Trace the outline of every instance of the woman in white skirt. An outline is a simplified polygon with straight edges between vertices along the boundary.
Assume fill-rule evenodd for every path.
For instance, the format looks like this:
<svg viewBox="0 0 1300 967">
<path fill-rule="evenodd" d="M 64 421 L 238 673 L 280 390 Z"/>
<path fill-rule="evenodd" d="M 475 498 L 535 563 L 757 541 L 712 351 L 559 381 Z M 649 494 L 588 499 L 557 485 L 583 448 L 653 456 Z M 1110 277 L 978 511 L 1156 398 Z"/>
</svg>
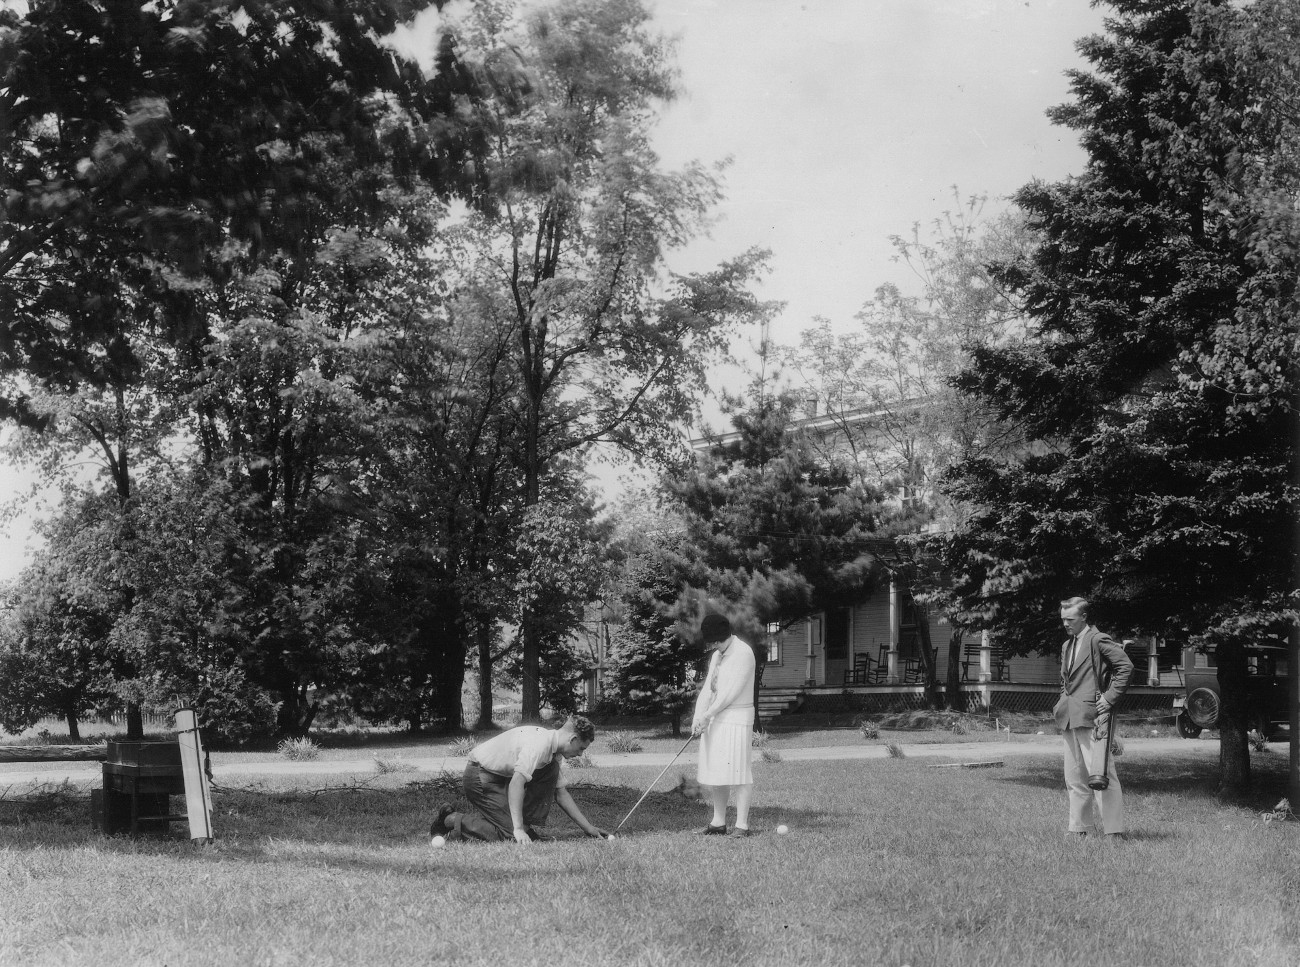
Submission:
<svg viewBox="0 0 1300 967">
<path fill-rule="evenodd" d="M 695 706 L 692 733 L 701 737 L 698 767 L 698 782 L 708 787 L 713 809 L 711 824 L 701 832 L 705 835 L 727 835 L 726 814 L 730 794 L 734 787 L 736 817 L 730 836 L 749 837 L 749 813 L 753 787 L 751 763 L 752 751 L 752 732 L 755 718 L 754 699 L 755 661 L 751 646 L 732 634 L 728 618 L 711 613 L 702 620 L 701 633 L 705 646 L 713 648 L 707 675 Z"/>
</svg>

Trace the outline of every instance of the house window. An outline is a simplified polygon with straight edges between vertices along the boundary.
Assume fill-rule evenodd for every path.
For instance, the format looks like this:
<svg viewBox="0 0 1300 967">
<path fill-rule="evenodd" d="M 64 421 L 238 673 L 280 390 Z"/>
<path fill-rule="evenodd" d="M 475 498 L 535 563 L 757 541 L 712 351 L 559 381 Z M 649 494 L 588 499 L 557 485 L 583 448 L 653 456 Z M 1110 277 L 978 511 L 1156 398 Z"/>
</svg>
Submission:
<svg viewBox="0 0 1300 967">
<path fill-rule="evenodd" d="M 780 665 L 781 661 L 781 625 L 777 621 L 766 625 L 767 651 L 767 663 Z"/>
</svg>

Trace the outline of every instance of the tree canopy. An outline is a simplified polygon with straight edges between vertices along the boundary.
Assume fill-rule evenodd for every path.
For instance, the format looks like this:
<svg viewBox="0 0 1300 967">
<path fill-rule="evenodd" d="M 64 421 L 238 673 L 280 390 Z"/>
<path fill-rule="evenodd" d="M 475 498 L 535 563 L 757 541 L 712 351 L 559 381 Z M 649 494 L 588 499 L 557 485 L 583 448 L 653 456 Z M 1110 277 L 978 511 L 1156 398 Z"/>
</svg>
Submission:
<svg viewBox="0 0 1300 967">
<path fill-rule="evenodd" d="M 1224 693 L 1223 785 L 1236 789 L 1249 781 L 1239 680 L 1245 672 L 1242 644 L 1280 639 L 1296 619 L 1296 395 L 1300 348 L 1299 278 L 1295 104 L 1300 96 L 1300 58 L 1294 46 L 1300 13 L 1289 3 L 1118 2 L 1102 34 L 1079 43 L 1094 69 L 1072 74 L 1073 101 L 1051 112 L 1055 121 L 1077 131 L 1090 159 L 1083 174 L 1061 183 L 1027 185 L 1016 197 L 1042 241 L 1027 258 L 1001 264 L 996 275 L 1019 299 L 1032 322 L 1027 337 L 1016 345 L 979 347 L 958 385 L 1025 429 L 1034 447 L 1016 461 L 974 459 L 953 469 L 949 492 L 974 510 L 949 547 L 961 609 L 972 623 L 998 630 L 1013 653 L 1054 644 L 1057 602 L 1075 593 L 1091 597 L 1108 627 L 1216 645 Z"/>
</svg>

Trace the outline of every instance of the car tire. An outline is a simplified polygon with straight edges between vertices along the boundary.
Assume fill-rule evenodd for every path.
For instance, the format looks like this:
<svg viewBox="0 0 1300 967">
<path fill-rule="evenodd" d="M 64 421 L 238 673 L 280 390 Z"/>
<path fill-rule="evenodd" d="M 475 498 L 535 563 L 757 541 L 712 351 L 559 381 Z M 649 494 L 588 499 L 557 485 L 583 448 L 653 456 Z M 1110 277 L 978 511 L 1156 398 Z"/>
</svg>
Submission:
<svg viewBox="0 0 1300 967">
<path fill-rule="evenodd" d="M 1176 719 L 1176 726 L 1178 734 L 1181 738 L 1188 739 L 1196 739 L 1202 733 L 1203 729 L 1192 722 L 1185 711 L 1179 714 Z"/>
<path fill-rule="evenodd" d="M 1217 723 L 1220 712 L 1220 701 L 1216 691 L 1206 687 L 1200 687 L 1192 690 L 1187 697 L 1185 707 L 1185 713 L 1193 724 L 1202 729 L 1214 728 Z"/>
</svg>

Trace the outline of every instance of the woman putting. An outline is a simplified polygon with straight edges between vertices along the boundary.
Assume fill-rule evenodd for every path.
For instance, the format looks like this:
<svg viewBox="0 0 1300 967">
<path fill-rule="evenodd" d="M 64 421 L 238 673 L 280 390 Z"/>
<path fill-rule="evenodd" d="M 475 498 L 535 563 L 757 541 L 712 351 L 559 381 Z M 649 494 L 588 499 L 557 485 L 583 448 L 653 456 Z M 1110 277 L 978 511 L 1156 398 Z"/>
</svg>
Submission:
<svg viewBox="0 0 1300 967">
<path fill-rule="evenodd" d="M 729 835 L 743 837 L 750 836 L 749 815 L 753 786 L 751 763 L 752 733 L 755 716 L 753 700 L 755 672 L 755 661 L 751 646 L 732 634 L 729 620 L 720 614 L 709 614 L 702 620 L 701 635 L 705 646 L 713 649 L 706 678 L 696 703 L 691 734 L 701 736 L 698 766 L 698 783 L 708 787 L 713 809 L 711 824 L 702 831 L 703 835 L 728 835 L 726 815 L 730 791 L 735 790 L 735 823 Z"/>
</svg>

